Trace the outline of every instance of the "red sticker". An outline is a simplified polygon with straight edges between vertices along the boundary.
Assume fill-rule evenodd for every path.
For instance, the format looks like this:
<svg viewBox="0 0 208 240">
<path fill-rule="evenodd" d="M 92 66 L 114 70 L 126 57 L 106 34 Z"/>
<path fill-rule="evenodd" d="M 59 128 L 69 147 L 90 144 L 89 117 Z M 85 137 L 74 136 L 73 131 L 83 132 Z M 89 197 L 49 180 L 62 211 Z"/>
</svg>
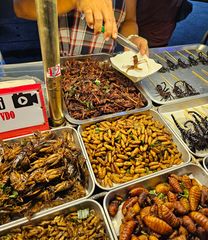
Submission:
<svg viewBox="0 0 208 240">
<path fill-rule="evenodd" d="M 48 68 L 47 73 L 47 77 L 50 78 L 59 77 L 61 74 L 61 69 L 60 64 L 57 64 L 56 66 Z"/>
</svg>

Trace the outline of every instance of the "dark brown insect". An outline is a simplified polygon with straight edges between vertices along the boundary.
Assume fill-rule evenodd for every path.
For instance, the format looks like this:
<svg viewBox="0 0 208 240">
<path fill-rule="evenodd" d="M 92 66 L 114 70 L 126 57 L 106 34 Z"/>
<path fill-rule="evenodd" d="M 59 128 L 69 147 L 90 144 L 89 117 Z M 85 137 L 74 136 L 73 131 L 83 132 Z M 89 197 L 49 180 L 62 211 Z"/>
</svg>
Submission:
<svg viewBox="0 0 208 240">
<path fill-rule="evenodd" d="M 105 114 L 113 113 L 143 107 L 148 103 L 145 98 L 130 80 L 122 74 L 118 72 L 110 66 L 109 62 L 101 62 L 92 58 L 88 58 L 82 61 L 78 60 L 69 60 L 64 65 L 65 70 L 63 76 L 62 83 L 63 95 L 66 107 L 69 113 L 73 118 L 81 120 L 99 116 Z"/>
<path fill-rule="evenodd" d="M 145 223 L 150 229 L 159 234 L 166 235 L 167 235 L 171 234 L 173 230 L 171 226 L 164 221 L 156 217 L 152 216 L 145 216 L 143 220 L 144 220 Z"/>
<path fill-rule="evenodd" d="M 169 100 L 174 99 L 173 95 L 171 93 L 169 88 L 167 88 L 167 86 L 165 82 L 160 83 L 162 84 L 157 84 L 155 89 L 162 98 L 160 99 L 162 100 L 164 99 L 165 101 Z M 163 85 L 165 86 L 162 86 Z"/>
<path fill-rule="evenodd" d="M 199 187 L 198 186 L 194 186 L 192 187 L 191 188 L 189 193 L 189 197 L 190 207 L 191 211 L 195 211 L 198 207 L 200 201 L 201 195 L 201 191 Z"/>
</svg>

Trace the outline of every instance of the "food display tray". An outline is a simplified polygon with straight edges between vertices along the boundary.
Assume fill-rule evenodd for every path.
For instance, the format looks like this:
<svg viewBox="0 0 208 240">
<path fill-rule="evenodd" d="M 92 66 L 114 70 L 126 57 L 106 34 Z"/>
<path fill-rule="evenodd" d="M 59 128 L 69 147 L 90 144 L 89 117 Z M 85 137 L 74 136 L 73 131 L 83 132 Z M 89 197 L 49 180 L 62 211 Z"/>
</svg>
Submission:
<svg viewBox="0 0 208 240">
<path fill-rule="evenodd" d="M 152 103 L 150 99 L 145 92 L 141 86 L 137 84 L 135 84 L 135 85 L 147 101 L 147 105 L 145 107 L 139 108 L 134 109 L 127 111 L 118 112 L 110 114 L 107 114 L 100 116 L 92 118 L 90 118 L 82 120 L 76 119 L 71 116 L 70 115 L 65 105 L 65 103 L 63 103 L 64 107 L 64 115 L 68 122 L 76 125 L 80 125 L 95 122 L 93 121 L 98 121 L 106 119 L 110 117 L 115 117 L 125 115 L 126 113 L 130 113 L 132 114 L 138 112 L 138 110 L 142 110 L 144 111 L 149 109 L 152 107 Z M 61 58 L 61 61 L 62 65 L 68 60 L 72 59 L 83 60 L 89 57 L 101 62 L 107 62 L 111 61 L 109 60 L 112 55 L 103 53 L 99 53 L 101 54 L 82 55 L 78 56 L 66 57 Z M 132 80 L 127 79 L 130 81 Z"/>
<path fill-rule="evenodd" d="M 202 96 L 208 92 L 208 76 L 202 72 L 201 68 L 208 72 L 208 65 L 204 65 L 200 63 L 196 66 L 192 66 L 188 68 L 184 69 L 180 67 L 178 69 L 164 73 L 160 73 L 158 72 L 154 74 L 148 78 L 143 79 L 139 84 L 143 88 L 145 92 L 152 101 L 157 104 L 166 104 L 170 102 L 173 103 L 181 102 L 181 98 L 173 99 L 165 101 L 158 93 L 155 88 L 157 84 L 160 84 L 165 81 L 168 89 L 172 92 L 173 85 L 177 80 L 170 75 L 172 74 L 181 80 L 184 80 L 192 86 L 197 91 L 199 91 L 201 96 Z M 169 47 L 157 48 L 150 49 L 150 58 L 152 58 L 156 61 L 159 61 L 162 65 L 166 66 L 164 62 L 154 54 L 157 54 L 162 57 L 170 60 L 174 62 L 169 55 L 165 54 L 165 50 L 166 51 L 171 54 L 174 58 L 178 59 L 179 58 L 187 63 L 185 59 L 176 52 L 179 51 L 187 57 L 189 54 L 184 50 L 188 50 L 192 53 L 197 56 L 197 51 L 203 51 L 205 54 L 208 50 L 208 46 L 201 44 L 191 44 L 187 45 L 182 45 Z M 192 73 L 194 71 L 202 76 L 206 80 L 201 80 Z M 192 99 L 196 97 L 189 96 L 191 97 L 186 97 L 186 99 Z M 161 77 L 165 77 L 168 81 L 166 81 Z M 164 85 L 161 86 L 164 87 Z"/>
<path fill-rule="evenodd" d="M 206 117 L 208 114 L 208 94 L 206 94 L 206 95 L 202 97 L 198 96 L 193 99 L 183 99 L 182 101 L 168 104 L 160 106 L 158 109 L 158 111 L 164 120 L 173 130 L 178 137 L 182 139 L 180 132 L 173 121 L 173 120 L 171 116 L 172 113 L 181 126 L 186 120 L 188 120 L 186 116 L 187 114 L 187 109 L 193 111 L 195 111 L 199 113 L 199 115 L 201 111 Z M 208 150 L 198 151 L 195 153 L 191 151 L 187 144 L 182 140 L 192 154 L 198 157 L 204 158 L 207 154 L 208 156 Z"/>
<path fill-rule="evenodd" d="M 25 218 L 19 221 L 6 226 L 5 227 L 0 229 L 0 236 L 9 233 L 13 229 L 19 227 L 23 225 L 34 224 L 34 225 L 42 221 L 50 220 L 56 216 L 63 214 L 65 214 L 87 208 L 91 210 L 91 209 L 95 210 L 96 214 L 103 220 L 106 233 L 109 238 L 109 239 L 113 239 L 112 233 L 103 210 L 100 204 L 93 200 L 89 199 L 84 199 L 84 200 L 76 202 L 77 203 L 69 203 L 63 206 L 55 207 L 57 208 L 53 210 L 49 210 L 44 213 L 39 213 L 35 216 L 33 217 L 29 220 Z"/>
<path fill-rule="evenodd" d="M 153 117 L 153 119 L 158 121 L 163 124 L 166 128 L 170 132 L 172 136 L 173 142 L 177 145 L 178 151 L 182 153 L 182 157 L 183 163 L 179 164 L 182 165 L 187 163 L 191 161 L 191 156 L 189 152 L 184 144 L 180 139 L 173 131 L 168 125 L 161 117 L 158 112 L 157 112 L 154 110 L 149 110 L 147 111 L 138 112 L 134 115 L 136 115 L 144 113 L 150 113 Z M 127 183 L 117 184 L 110 188 L 111 187 L 104 187 L 99 184 L 96 178 L 91 165 L 89 157 L 86 150 L 85 145 L 82 138 L 82 131 L 88 126 L 97 122 L 98 122 L 102 121 L 97 120 L 89 124 L 80 125 L 78 128 L 78 131 L 81 141 L 85 156 L 89 164 L 93 179 L 96 185 L 100 188 L 105 191 L 108 191 L 118 187 L 119 186 L 124 185 Z M 158 173 L 154 173 L 138 178 L 141 179 L 145 179 L 149 177 L 149 176 L 153 176 Z M 118 119 L 119 117 L 110 117 L 106 120 L 110 120 Z M 178 166 L 173 166 L 169 168 L 168 169 L 173 169 Z M 167 169 L 164 170 L 160 170 L 159 172 L 161 173 L 167 170 Z M 125 116 L 131 115 L 130 113 L 126 113 Z M 137 180 L 133 180 L 128 182 L 133 182 Z"/>
<path fill-rule="evenodd" d="M 88 186 L 86 190 L 86 196 L 69 202 L 67 202 L 57 206 L 41 210 L 39 213 L 34 214 L 34 216 L 38 216 L 45 213 L 46 212 L 52 210 L 50 209 L 55 209 L 60 206 L 64 206 L 70 204 L 70 205 L 80 200 L 83 200 L 89 197 L 93 194 L 95 188 L 95 184 L 93 179 L 92 176 L 91 167 L 88 160 L 86 160 L 86 162 L 87 168 L 89 172 L 88 179 Z M 63 130 L 68 131 L 72 134 L 76 145 L 82 152 L 82 154 L 84 157 L 86 159 L 84 151 L 77 132 L 75 128 L 68 126 L 64 126 L 66 127 L 53 128 L 55 129 L 47 130 L 48 131 L 53 131 L 57 133 L 59 135 L 61 135 Z M 0 225 L 0 233 L 3 229 L 7 228 L 12 225 L 18 225 L 21 221 L 25 222 L 28 220 L 27 217 L 22 217 L 22 218 L 15 220 L 12 221 L 8 223 Z M 25 138 L 33 135 L 34 134 L 29 134 L 20 137 L 12 138 L 4 141 L 7 142 L 16 142 L 20 141 Z M 42 131 L 45 132 L 47 131 Z"/>
<path fill-rule="evenodd" d="M 114 224 L 108 212 L 108 207 L 112 199 L 113 200 L 116 196 L 120 196 L 122 197 L 126 196 L 126 195 L 130 189 L 132 189 L 136 187 L 143 186 L 148 189 L 152 189 L 153 188 L 158 184 L 167 180 L 168 175 L 172 174 L 185 175 L 192 175 L 192 177 L 197 179 L 202 185 L 204 185 L 208 186 L 208 175 L 206 171 L 201 167 L 197 165 L 193 164 L 186 164 L 175 169 L 169 170 L 162 174 L 158 172 L 154 177 L 149 176 L 149 177 L 142 181 L 138 179 L 137 181 L 133 183 L 129 183 L 116 189 L 111 191 L 105 196 L 103 206 L 104 206 L 104 210 L 106 215 L 114 237 L 117 240 L 118 240 L 118 237 L 116 233 L 115 226 L 115 224 L 118 229 L 119 225 L 119 222 L 115 221 Z"/>
</svg>

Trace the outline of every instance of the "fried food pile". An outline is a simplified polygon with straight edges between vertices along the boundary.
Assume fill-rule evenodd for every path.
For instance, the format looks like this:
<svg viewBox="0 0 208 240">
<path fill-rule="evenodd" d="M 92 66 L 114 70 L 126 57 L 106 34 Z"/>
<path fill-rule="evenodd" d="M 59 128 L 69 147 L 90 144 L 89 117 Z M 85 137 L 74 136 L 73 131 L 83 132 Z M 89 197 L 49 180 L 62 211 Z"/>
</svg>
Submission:
<svg viewBox="0 0 208 240">
<path fill-rule="evenodd" d="M 70 116 L 76 119 L 82 120 L 103 115 L 104 114 L 114 113 L 143 107 L 147 105 L 147 102 L 145 98 L 129 79 L 112 68 L 108 62 L 100 62 L 91 58 L 89 58 L 81 61 L 72 59 L 66 62 L 64 66 L 62 85 L 64 96 L 65 104 Z"/>
<path fill-rule="evenodd" d="M 131 189 L 128 193 L 127 199 L 120 196 L 116 196 L 109 205 L 108 210 L 111 217 L 114 217 L 117 213 L 120 204 L 123 217 L 121 226 L 120 227 L 120 231 L 119 240 L 155 240 L 162 239 L 185 240 L 191 240 L 208 239 L 208 187 L 203 186 L 194 179 L 192 179 L 187 175 L 180 176 L 178 175 L 172 174 L 168 177 L 167 182 L 163 182 L 156 185 L 154 189 L 149 190 L 142 186 Z"/>
<path fill-rule="evenodd" d="M 0 147 L 0 224 L 3 224 L 20 217 L 26 216 L 30 216 L 44 208 L 52 207 L 68 201 L 71 201 L 85 196 L 88 182 L 88 172 L 85 161 L 81 153 L 81 151 L 75 144 L 73 136 L 70 130 L 62 130 L 59 136 L 58 132 L 52 131 L 48 131 L 44 133 L 36 132 L 32 137 L 26 137 L 20 141 L 1 142 Z"/>
<path fill-rule="evenodd" d="M 158 121 L 154 120 L 151 114 L 147 113 L 143 113 L 138 115 L 125 116 L 111 121 L 103 121 L 86 127 L 82 132 L 82 137 L 94 172 L 98 183 L 105 187 L 112 187 L 114 183 L 118 184 L 123 183 L 172 166 L 182 163 L 181 154 L 178 150 L 176 144 L 172 142 L 172 137 L 168 130 Z"/>
<path fill-rule="evenodd" d="M 107 234 L 106 234 L 103 220 L 99 217 L 93 209 L 89 211 L 89 209 L 83 209 L 85 210 L 80 210 L 77 212 L 73 212 L 68 214 L 56 216 L 51 220 L 46 220 L 41 222 L 36 225 L 28 225 L 20 227 L 21 228 L 12 229 L 9 234 L 4 236 L 0 236 L 0 240 L 15 240 L 19 239 L 24 240 L 33 239 L 46 240 L 50 239 L 59 240 L 64 240 L 68 239 L 73 240 L 94 240 L 92 239 L 101 240 L 108 240 Z M 81 211 L 87 211 L 88 215 L 83 218 L 79 218 L 79 212 Z"/>
</svg>

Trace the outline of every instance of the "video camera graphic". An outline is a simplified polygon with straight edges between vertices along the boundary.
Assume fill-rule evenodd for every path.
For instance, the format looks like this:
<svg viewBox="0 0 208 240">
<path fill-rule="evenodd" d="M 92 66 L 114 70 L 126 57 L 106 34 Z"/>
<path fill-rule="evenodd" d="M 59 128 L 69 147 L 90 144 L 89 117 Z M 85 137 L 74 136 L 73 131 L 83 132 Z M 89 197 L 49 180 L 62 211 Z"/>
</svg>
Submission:
<svg viewBox="0 0 208 240">
<path fill-rule="evenodd" d="M 21 93 L 17 94 L 13 94 L 12 97 L 13 103 L 15 108 L 20 108 L 24 107 L 31 106 L 35 103 L 39 103 L 38 102 L 37 94 L 26 93 L 25 94 Z"/>
</svg>

